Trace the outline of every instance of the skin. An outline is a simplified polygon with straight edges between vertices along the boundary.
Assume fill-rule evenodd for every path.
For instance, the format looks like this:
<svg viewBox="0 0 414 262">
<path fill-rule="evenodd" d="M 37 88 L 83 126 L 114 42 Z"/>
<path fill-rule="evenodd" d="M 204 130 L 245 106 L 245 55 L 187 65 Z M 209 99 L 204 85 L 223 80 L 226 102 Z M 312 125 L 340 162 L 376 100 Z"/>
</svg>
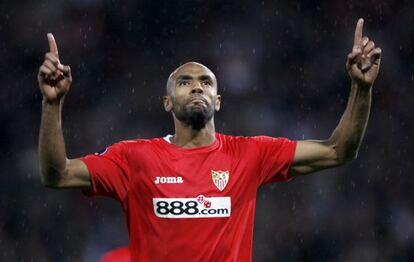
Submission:
<svg viewBox="0 0 414 262">
<path fill-rule="evenodd" d="M 57 45 L 52 34 L 47 35 L 49 43 L 49 52 L 45 54 L 45 58 L 44 63 L 40 66 L 38 74 L 38 82 L 40 90 L 43 96 L 41 121 L 39 137 L 39 156 L 42 182 L 45 186 L 57 188 L 89 188 L 91 184 L 88 170 L 85 164 L 79 159 L 67 159 L 62 130 L 61 111 L 65 96 L 68 92 L 72 81 L 70 66 L 60 64 Z"/>
<path fill-rule="evenodd" d="M 364 135 L 368 120 L 370 111 L 373 84 L 378 75 L 381 58 L 381 48 L 375 48 L 374 42 L 369 40 L 365 35 L 363 38 L 363 19 L 359 19 L 356 26 L 353 47 L 347 58 L 346 67 L 351 80 L 351 90 L 346 108 L 337 127 L 335 129 L 329 139 L 325 140 L 312 140 L 298 141 L 296 150 L 293 162 L 289 172 L 289 176 L 296 176 L 308 174 L 313 172 L 332 167 L 338 166 L 355 159 Z"/>
<path fill-rule="evenodd" d="M 339 123 L 329 138 L 325 140 L 308 140 L 298 141 L 294 159 L 288 175 L 293 177 L 312 173 L 316 171 L 341 165 L 356 158 L 366 127 L 369 115 L 373 83 L 377 77 L 381 58 L 381 49 L 375 48 L 375 44 L 362 34 L 363 28 L 363 19 L 359 19 L 356 25 L 353 48 L 346 61 L 346 67 L 351 80 L 351 90 L 347 105 Z M 46 186 L 56 188 L 90 188 L 91 184 L 88 170 L 85 164 L 79 159 L 67 159 L 61 124 L 61 110 L 65 96 L 69 90 L 72 79 L 69 66 L 61 64 L 56 43 L 52 34 L 47 34 L 50 51 L 45 56 L 45 60 L 39 69 L 38 80 L 39 86 L 43 95 L 42 112 L 39 140 L 39 153 L 42 183 Z M 192 112 L 212 109 L 216 112 L 220 110 L 221 97 L 217 92 L 217 81 L 215 75 L 205 66 L 195 62 L 189 62 L 176 69 L 170 76 L 167 83 L 167 94 L 163 99 L 164 109 L 172 114 L 174 120 L 175 134 L 171 143 L 184 148 L 191 148 L 209 145 L 215 141 L 215 135 L 214 116 L 206 122 L 202 128 L 196 129 L 189 123 L 179 119 L 178 114 L 184 108 Z"/>
<path fill-rule="evenodd" d="M 208 145 L 214 142 L 215 138 L 215 134 L 214 117 L 207 122 L 204 128 L 196 131 L 191 125 L 179 120 L 174 112 L 174 107 L 178 108 L 185 105 L 195 111 L 197 107 L 213 107 L 216 112 L 220 111 L 221 96 L 217 94 L 217 81 L 215 75 L 205 66 L 195 62 L 190 62 L 181 66 L 171 74 L 167 83 L 167 89 L 168 95 L 163 97 L 164 107 L 167 112 L 171 112 L 174 120 L 175 134 L 171 142 L 179 147 L 189 148 Z"/>
</svg>

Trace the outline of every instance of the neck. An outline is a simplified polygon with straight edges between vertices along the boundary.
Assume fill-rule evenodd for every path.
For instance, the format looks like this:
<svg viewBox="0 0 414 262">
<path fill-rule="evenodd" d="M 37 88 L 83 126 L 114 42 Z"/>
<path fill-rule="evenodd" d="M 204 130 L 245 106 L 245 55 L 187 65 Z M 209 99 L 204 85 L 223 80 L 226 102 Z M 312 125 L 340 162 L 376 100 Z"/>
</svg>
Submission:
<svg viewBox="0 0 414 262">
<path fill-rule="evenodd" d="M 194 130 L 191 126 L 187 125 L 175 118 L 174 117 L 175 134 L 171 141 L 171 143 L 180 147 L 187 148 L 191 148 L 205 146 L 212 144 L 215 140 L 215 134 L 214 117 L 207 123 L 205 127 L 199 130 Z"/>
</svg>

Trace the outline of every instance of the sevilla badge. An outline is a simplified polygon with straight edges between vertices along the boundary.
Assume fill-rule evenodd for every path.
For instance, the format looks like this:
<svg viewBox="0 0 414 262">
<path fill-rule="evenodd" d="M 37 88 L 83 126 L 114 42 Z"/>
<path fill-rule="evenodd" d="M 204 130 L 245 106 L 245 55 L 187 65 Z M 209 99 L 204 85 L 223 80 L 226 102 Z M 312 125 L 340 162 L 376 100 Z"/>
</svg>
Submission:
<svg viewBox="0 0 414 262">
<path fill-rule="evenodd" d="M 227 184 L 229 180 L 229 171 L 217 171 L 211 170 L 212 179 L 216 187 L 221 191 L 223 191 Z"/>
</svg>

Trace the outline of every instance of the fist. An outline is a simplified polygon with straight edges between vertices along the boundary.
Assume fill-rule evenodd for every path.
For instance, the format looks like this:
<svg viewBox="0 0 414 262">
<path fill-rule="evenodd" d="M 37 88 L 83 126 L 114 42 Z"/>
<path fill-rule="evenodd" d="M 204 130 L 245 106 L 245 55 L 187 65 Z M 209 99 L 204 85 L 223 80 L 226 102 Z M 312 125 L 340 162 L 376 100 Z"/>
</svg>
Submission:
<svg viewBox="0 0 414 262">
<path fill-rule="evenodd" d="M 39 87 L 44 99 L 44 101 L 52 103 L 59 103 L 69 90 L 72 79 L 70 67 L 66 65 L 61 65 L 58 54 L 58 50 L 55 39 L 50 32 L 47 36 L 49 44 L 49 52 L 45 54 L 45 58 L 43 64 L 40 66 L 38 74 L 38 81 Z"/>
</svg>

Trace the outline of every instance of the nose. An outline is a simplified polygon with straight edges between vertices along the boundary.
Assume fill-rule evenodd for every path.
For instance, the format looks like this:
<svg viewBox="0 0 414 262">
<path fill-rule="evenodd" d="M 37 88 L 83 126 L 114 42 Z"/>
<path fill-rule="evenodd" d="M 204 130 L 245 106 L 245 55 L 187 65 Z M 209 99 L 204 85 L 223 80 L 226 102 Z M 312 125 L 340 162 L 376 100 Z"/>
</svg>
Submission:
<svg viewBox="0 0 414 262">
<path fill-rule="evenodd" d="M 198 82 L 196 82 L 193 86 L 191 90 L 191 93 L 194 94 L 201 94 L 203 93 L 203 89 L 200 83 Z"/>
</svg>

